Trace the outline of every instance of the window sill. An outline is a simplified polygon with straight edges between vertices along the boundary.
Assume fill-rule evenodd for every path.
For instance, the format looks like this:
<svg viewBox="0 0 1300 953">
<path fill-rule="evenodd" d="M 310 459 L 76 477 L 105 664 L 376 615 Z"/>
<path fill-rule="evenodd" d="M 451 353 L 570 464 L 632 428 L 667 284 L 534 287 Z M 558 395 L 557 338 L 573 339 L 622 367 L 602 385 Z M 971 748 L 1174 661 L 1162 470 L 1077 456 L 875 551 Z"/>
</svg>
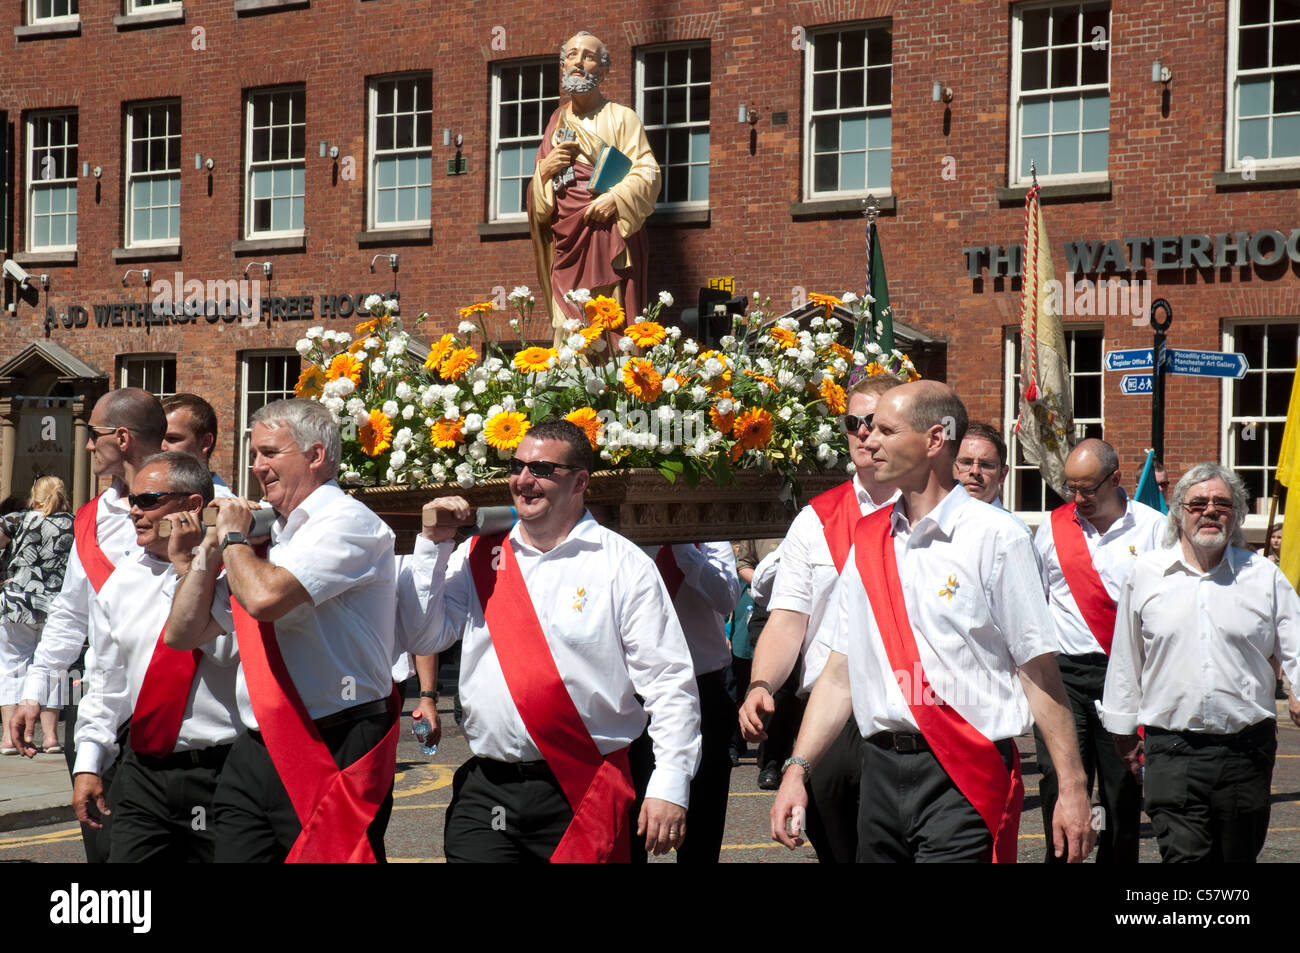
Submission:
<svg viewBox="0 0 1300 953">
<path fill-rule="evenodd" d="M 1066 202 L 1078 200 L 1109 200 L 1112 194 L 1112 181 L 1108 179 L 1102 181 L 1041 185 L 1039 192 L 1040 202 Z M 1002 187 L 997 188 L 997 199 L 1000 205 L 1023 205 L 1030 185 Z"/>
<path fill-rule="evenodd" d="M 81 32 L 81 23 L 78 19 L 69 21 L 49 23 L 38 23 L 14 26 L 14 35 L 19 40 L 38 39 L 71 36 L 79 36 Z"/>
<path fill-rule="evenodd" d="M 305 252 L 305 235 L 301 236 L 274 238 L 255 238 L 235 241 L 231 243 L 231 252 L 236 255 L 243 255 L 265 253 L 282 253 Z"/>
<path fill-rule="evenodd" d="M 864 217 L 866 197 L 863 198 L 827 199 L 817 199 L 806 201 L 798 201 L 790 203 L 790 214 L 793 221 L 802 221 L 831 218 Z M 896 214 L 896 196 L 890 195 L 876 199 L 880 214 Z"/>
<path fill-rule="evenodd" d="M 419 226 L 415 227 L 384 229 L 374 229 L 356 232 L 357 247 L 368 247 L 398 245 L 430 245 L 432 241 L 432 226 Z"/>
<path fill-rule="evenodd" d="M 477 227 L 480 240 L 526 238 L 531 236 L 530 226 L 528 220 L 515 221 L 479 223 Z"/>
<path fill-rule="evenodd" d="M 652 226 L 665 226 L 696 225 L 709 226 L 711 222 L 711 208 L 695 208 L 693 209 L 656 209 L 647 220 L 646 224 Z"/>
<path fill-rule="evenodd" d="M 184 6 L 173 9 L 161 10 L 148 10 L 130 14 L 113 16 L 113 24 L 118 31 L 177 24 L 182 24 L 187 21 Z"/>
<path fill-rule="evenodd" d="M 1251 179 L 1246 179 L 1242 171 L 1232 172 L 1214 172 L 1213 183 L 1216 190 L 1223 191 L 1248 190 L 1257 188 L 1290 187 L 1300 186 L 1300 168 L 1290 168 L 1288 169 L 1278 169 L 1256 170 Z"/>
<path fill-rule="evenodd" d="M 178 243 L 174 245 L 144 246 L 125 248 L 114 248 L 111 253 L 113 263 L 145 262 L 152 261 L 177 260 L 181 259 L 181 247 Z"/>
<path fill-rule="evenodd" d="M 237 16 L 252 15 L 275 12 L 299 8 L 306 8 L 310 6 L 310 0 L 235 0 L 234 11 Z"/>
<path fill-rule="evenodd" d="M 34 250 L 14 254 L 12 258 L 18 265 L 77 266 L 77 250 L 57 251 Z"/>
</svg>

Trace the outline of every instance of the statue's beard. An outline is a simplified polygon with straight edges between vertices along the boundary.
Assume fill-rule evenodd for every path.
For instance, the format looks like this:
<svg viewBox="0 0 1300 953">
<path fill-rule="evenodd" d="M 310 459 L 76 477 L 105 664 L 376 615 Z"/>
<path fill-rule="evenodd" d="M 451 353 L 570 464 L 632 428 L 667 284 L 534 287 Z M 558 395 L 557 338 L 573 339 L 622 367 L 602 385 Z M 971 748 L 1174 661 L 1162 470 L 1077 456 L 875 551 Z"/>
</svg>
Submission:
<svg viewBox="0 0 1300 953">
<path fill-rule="evenodd" d="M 602 79 L 600 72 L 593 71 L 589 73 L 579 67 L 562 77 L 561 86 L 566 93 L 581 95 L 591 92 L 599 86 Z"/>
</svg>

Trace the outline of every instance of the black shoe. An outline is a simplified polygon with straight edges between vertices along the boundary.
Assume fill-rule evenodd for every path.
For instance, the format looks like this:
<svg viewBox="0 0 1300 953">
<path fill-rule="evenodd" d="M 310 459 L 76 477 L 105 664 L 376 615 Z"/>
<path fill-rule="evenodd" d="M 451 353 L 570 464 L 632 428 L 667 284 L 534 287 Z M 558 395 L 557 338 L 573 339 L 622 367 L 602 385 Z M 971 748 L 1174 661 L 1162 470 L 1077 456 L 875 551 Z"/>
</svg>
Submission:
<svg viewBox="0 0 1300 953">
<path fill-rule="evenodd" d="M 775 790 L 779 789 L 781 782 L 781 774 L 780 769 L 776 762 L 769 762 L 762 770 L 758 777 L 758 787 L 763 790 Z"/>
<path fill-rule="evenodd" d="M 1275 700 L 1285 700 L 1289 697 L 1281 679 L 1275 679 Z"/>
<path fill-rule="evenodd" d="M 731 766 L 734 768 L 739 766 L 741 757 L 739 750 L 734 747 L 729 747 L 729 758 Z"/>
</svg>

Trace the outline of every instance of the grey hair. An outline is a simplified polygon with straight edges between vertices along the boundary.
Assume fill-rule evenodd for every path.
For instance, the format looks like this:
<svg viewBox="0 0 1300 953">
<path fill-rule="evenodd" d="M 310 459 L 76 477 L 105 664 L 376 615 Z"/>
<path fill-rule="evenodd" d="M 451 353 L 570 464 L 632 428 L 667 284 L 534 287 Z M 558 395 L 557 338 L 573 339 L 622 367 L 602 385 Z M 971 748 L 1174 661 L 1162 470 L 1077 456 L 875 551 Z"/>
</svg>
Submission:
<svg viewBox="0 0 1300 953">
<path fill-rule="evenodd" d="M 258 423 L 273 431 L 283 425 L 288 427 L 299 450 L 305 453 L 318 441 L 323 445 L 325 454 L 324 473 L 329 480 L 337 477 L 342 457 L 340 429 L 329 410 L 317 401 L 300 398 L 273 401 L 258 410 L 251 418 L 250 425 Z"/>
<path fill-rule="evenodd" d="M 213 500 L 214 488 L 211 474 L 207 467 L 191 454 L 180 451 L 164 451 L 149 456 L 142 464 L 141 469 L 156 464 L 165 464 L 168 469 L 168 484 L 172 492 L 201 495 L 205 505 Z"/>
<path fill-rule="evenodd" d="M 612 59 L 610 54 L 606 45 L 601 40 L 600 57 L 600 62 L 607 72 L 612 64 Z M 559 49 L 559 58 L 563 66 L 567 50 L 565 44 L 561 43 Z M 594 36 L 588 31 L 582 30 L 577 32 L 574 36 Z"/>
<path fill-rule="evenodd" d="M 1229 545 L 1245 547 L 1245 538 L 1243 528 L 1248 502 L 1247 490 L 1242 480 L 1229 468 L 1213 462 L 1204 462 L 1191 467 L 1178 482 L 1173 490 L 1163 542 L 1164 547 L 1174 546 L 1180 538 L 1185 499 L 1188 491 L 1192 486 L 1218 478 L 1229 488 L 1233 503 L 1232 526 L 1229 536 Z"/>
</svg>

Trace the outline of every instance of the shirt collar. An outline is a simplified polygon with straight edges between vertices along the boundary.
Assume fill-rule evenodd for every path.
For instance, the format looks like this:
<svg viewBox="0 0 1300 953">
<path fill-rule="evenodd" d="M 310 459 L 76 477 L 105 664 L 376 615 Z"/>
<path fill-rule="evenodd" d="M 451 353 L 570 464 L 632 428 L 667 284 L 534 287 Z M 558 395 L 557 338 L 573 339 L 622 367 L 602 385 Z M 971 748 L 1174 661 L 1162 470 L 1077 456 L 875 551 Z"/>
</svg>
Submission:
<svg viewBox="0 0 1300 953">
<path fill-rule="evenodd" d="M 574 548 L 588 547 L 593 548 L 599 546 L 601 527 L 588 510 L 584 510 L 583 516 L 564 539 L 550 550 L 544 553 L 524 541 L 521 535 L 521 522 L 517 521 L 509 534 L 513 550 L 536 556 L 544 556 Z"/>
<path fill-rule="evenodd" d="M 122 477 L 115 476 L 105 492 L 105 505 L 114 509 L 129 511 L 130 505 L 128 498 L 129 494 L 129 489 Z"/>
<path fill-rule="evenodd" d="M 1133 501 L 1122 487 L 1117 487 L 1118 492 L 1124 500 L 1124 511 L 1103 533 L 1094 524 L 1076 511 L 1075 515 L 1081 527 L 1087 533 L 1094 534 L 1102 538 L 1120 534 L 1127 531 L 1136 525 Z"/>
<path fill-rule="evenodd" d="M 914 525 L 910 524 L 904 509 L 904 501 L 901 494 L 895 502 L 891 515 L 891 529 L 896 534 L 900 532 L 914 532 L 928 521 L 933 522 L 937 531 L 946 537 L 951 538 L 961 508 L 973 501 L 963 486 L 958 481 L 934 509 Z"/>
<path fill-rule="evenodd" d="M 282 516 L 283 527 L 278 520 L 273 535 L 276 541 L 287 540 L 299 528 L 311 518 L 344 494 L 336 481 L 330 480 L 313 490 L 287 517 Z"/>
<path fill-rule="evenodd" d="M 858 503 L 860 507 L 869 507 L 873 510 L 889 505 L 899 498 L 900 492 L 896 489 L 881 503 L 877 505 L 865 488 L 856 473 L 852 480 Z"/>
<path fill-rule="evenodd" d="M 1229 544 L 1221 560 L 1207 573 L 1203 573 L 1195 566 L 1188 563 L 1183 554 L 1181 542 L 1175 542 L 1172 546 L 1158 551 L 1161 556 L 1160 564 L 1166 576 L 1178 570 L 1193 576 L 1213 576 L 1223 571 L 1225 564 L 1230 575 L 1235 577 L 1252 556 L 1251 551 Z"/>
</svg>

